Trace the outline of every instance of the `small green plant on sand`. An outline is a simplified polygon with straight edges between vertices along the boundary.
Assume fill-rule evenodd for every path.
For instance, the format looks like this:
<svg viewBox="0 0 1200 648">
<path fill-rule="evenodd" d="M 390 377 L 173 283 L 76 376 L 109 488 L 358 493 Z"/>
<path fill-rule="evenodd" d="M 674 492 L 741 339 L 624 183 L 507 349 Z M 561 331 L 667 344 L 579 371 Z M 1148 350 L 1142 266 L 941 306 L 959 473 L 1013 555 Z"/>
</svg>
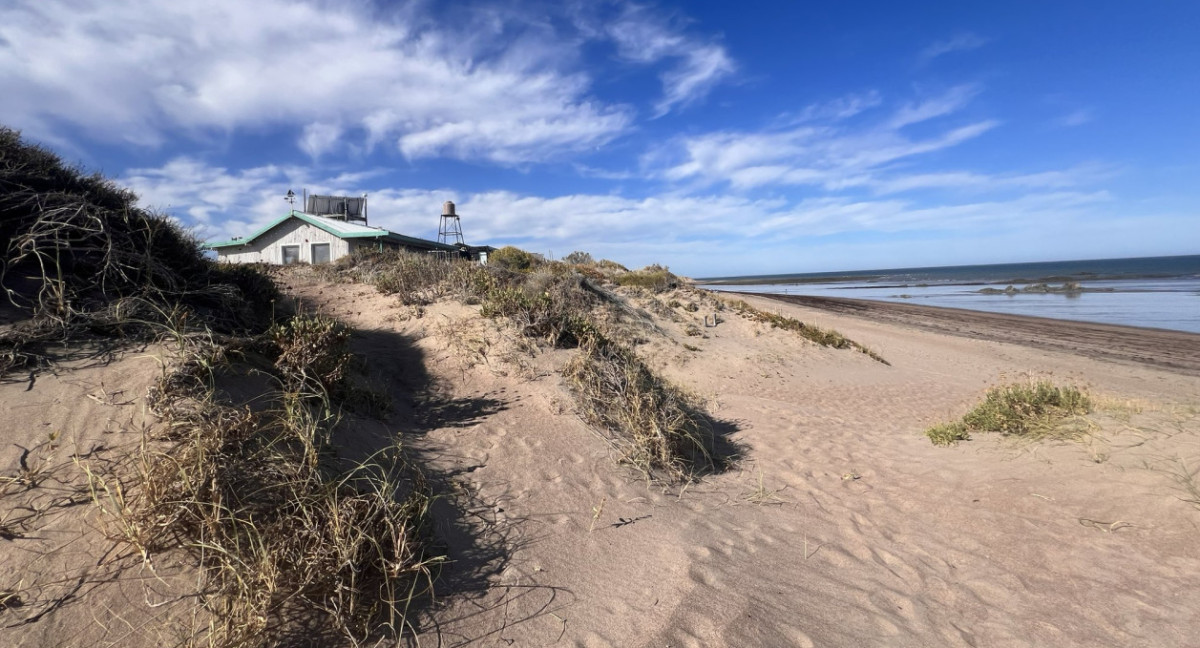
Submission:
<svg viewBox="0 0 1200 648">
<path fill-rule="evenodd" d="M 930 438 L 931 442 L 936 445 L 947 446 L 952 445 L 960 441 L 970 440 L 970 433 L 966 425 L 960 421 L 934 425 L 926 431 L 926 435 Z"/>
<path fill-rule="evenodd" d="M 926 435 L 937 445 L 949 445 L 961 440 L 968 440 L 972 431 L 991 432 L 1033 439 L 1060 436 L 1064 429 L 1063 423 L 1072 417 L 1092 412 L 1091 397 L 1075 386 L 1057 386 L 1050 381 L 1040 380 L 1024 384 L 1013 384 L 990 389 L 982 402 L 956 422 L 934 426 L 926 431 Z"/>
</svg>

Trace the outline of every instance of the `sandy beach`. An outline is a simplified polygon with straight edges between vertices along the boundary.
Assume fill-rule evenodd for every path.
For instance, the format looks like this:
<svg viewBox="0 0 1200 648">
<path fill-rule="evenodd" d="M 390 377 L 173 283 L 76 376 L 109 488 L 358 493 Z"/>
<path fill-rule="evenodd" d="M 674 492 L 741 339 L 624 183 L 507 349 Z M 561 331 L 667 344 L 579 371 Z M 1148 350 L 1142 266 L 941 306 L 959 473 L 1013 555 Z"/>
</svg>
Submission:
<svg viewBox="0 0 1200 648">
<path fill-rule="evenodd" d="M 1118 362 L 1156 366 L 1200 376 L 1200 335 L 1184 332 L 1012 315 L 888 302 L 795 295 L 763 295 L 772 299 L 836 314 L 848 315 L 964 337 L 1005 342 L 1038 349 L 1057 351 Z"/>
<path fill-rule="evenodd" d="M 438 536 L 449 552 L 436 601 L 411 620 L 422 646 L 1189 646 L 1200 633 L 1200 509 L 1194 488 L 1200 464 L 1200 387 L 1197 336 L 880 304 L 742 296 L 754 306 L 838 331 L 880 354 L 890 366 L 853 351 L 830 349 L 724 310 L 717 326 L 703 326 L 714 296 L 687 288 L 662 294 L 622 292 L 631 325 L 644 332 L 637 353 L 670 380 L 703 397 L 721 435 L 739 451 L 731 467 L 681 489 L 654 483 L 616 462 L 611 447 L 576 414 L 560 373 L 573 349 L 524 350 L 509 324 L 478 317 L 478 307 L 443 300 L 417 311 L 362 285 L 326 283 L 300 274 L 285 278 L 285 291 L 305 307 L 333 315 L 357 329 L 351 343 L 398 405 L 385 422 L 350 421 L 354 434 L 401 434 L 442 492 L 435 510 Z M 186 607 L 167 595 L 169 576 L 152 576 L 123 550 L 103 510 L 89 502 L 59 503 L 0 542 L 0 588 L 23 592 L 20 604 L 1 611 L 0 644 L 18 646 L 182 645 L 171 635 Z M 0 408 L 11 416 L 2 474 L 16 477 L 33 460 L 66 483 L 78 481 L 72 456 L 137 443 L 146 389 L 161 371 L 154 348 L 98 366 L 0 385 Z M 1032 376 L 1085 386 L 1100 405 L 1074 440 L 1025 442 L 984 435 L 950 448 L 933 446 L 922 433 L 927 426 L 962 415 L 988 387 Z M 31 492 L 13 487 L 3 500 L 5 524 L 14 523 Z M 104 566 L 119 556 L 127 563 L 120 575 Z M 673 300 L 696 311 L 666 306 Z"/>
</svg>

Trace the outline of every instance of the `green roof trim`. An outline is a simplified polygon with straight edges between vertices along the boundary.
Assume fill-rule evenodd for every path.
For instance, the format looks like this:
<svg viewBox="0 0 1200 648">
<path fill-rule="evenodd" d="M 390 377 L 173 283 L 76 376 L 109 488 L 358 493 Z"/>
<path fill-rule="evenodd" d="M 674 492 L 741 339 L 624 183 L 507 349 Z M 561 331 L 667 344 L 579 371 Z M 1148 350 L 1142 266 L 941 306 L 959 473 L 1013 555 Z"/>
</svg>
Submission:
<svg viewBox="0 0 1200 648">
<path fill-rule="evenodd" d="M 455 246 L 403 235 L 381 229 L 366 231 L 349 232 L 339 231 L 328 223 L 327 219 L 296 211 L 292 211 L 270 223 L 250 236 L 225 241 L 207 242 L 201 246 L 206 249 L 214 249 L 247 245 L 274 228 L 292 218 L 296 218 L 342 239 L 379 239 L 407 246 L 454 251 L 459 249 Z"/>
</svg>

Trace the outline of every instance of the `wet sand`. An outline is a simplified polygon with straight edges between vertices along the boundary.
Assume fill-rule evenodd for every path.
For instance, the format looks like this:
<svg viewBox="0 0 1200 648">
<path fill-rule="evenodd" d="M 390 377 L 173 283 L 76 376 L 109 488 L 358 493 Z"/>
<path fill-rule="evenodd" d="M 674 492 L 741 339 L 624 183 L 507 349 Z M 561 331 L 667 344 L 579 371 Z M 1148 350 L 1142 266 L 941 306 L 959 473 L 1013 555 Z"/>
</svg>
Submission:
<svg viewBox="0 0 1200 648">
<path fill-rule="evenodd" d="M 830 312 L 957 336 L 1017 344 L 1027 347 L 1072 353 L 1091 358 L 1122 363 L 1144 364 L 1189 375 L 1200 375 L 1200 335 L 1185 332 L 1072 321 L 918 305 L 840 298 L 755 293 L 757 296 Z"/>
</svg>

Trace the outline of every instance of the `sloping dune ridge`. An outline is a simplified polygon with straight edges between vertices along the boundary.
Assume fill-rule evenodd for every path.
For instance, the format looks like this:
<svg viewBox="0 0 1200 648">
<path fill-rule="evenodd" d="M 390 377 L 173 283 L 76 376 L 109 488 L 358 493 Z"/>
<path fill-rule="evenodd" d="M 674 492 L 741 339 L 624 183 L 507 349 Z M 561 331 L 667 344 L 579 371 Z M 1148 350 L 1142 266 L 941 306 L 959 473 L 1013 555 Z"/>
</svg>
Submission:
<svg viewBox="0 0 1200 648">
<path fill-rule="evenodd" d="M 754 307 L 838 331 L 881 355 L 888 365 L 853 351 L 820 347 L 790 332 L 725 311 L 711 327 L 715 296 L 685 287 L 662 295 L 623 290 L 619 296 L 644 332 L 636 351 L 654 370 L 703 399 L 720 435 L 738 452 L 730 467 L 683 487 L 665 487 L 616 462 L 614 451 L 577 414 L 561 373 L 574 349 L 532 349 L 505 322 L 481 318 L 478 307 L 443 301 L 414 309 L 363 285 L 326 283 L 308 273 L 282 275 L 282 288 L 303 309 L 332 315 L 355 329 L 350 348 L 367 360 L 374 384 L 391 393 L 397 410 L 376 432 L 405 434 L 439 488 L 436 534 L 448 552 L 437 599 L 411 620 L 420 646 L 1190 646 L 1200 637 L 1200 378 L 1179 368 L 1127 359 L 1121 361 L 960 334 L 747 296 Z M 134 555 L 117 571 L 103 538 L 114 534 L 94 500 L 45 500 L 39 520 L 15 526 L 30 497 L 16 479 L 37 459 L 47 476 L 78 481 L 79 457 L 135 441 L 146 416 L 141 400 L 161 370 L 154 347 L 97 366 L 0 386 L 6 444 L 0 462 L 6 481 L 2 524 L 21 533 L 0 540 L 0 589 L 24 597 L 0 610 L 0 645 L 179 645 L 166 626 L 188 613 L 169 595 L 178 577 L 166 563 L 151 573 Z M 988 387 L 1033 377 L 1084 386 L 1099 405 L 1076 438 L 1064 441 L 1020 441 L 984 434 L 952 447 L 934 447 L 922 433 L 930 425 L 962 416 Z M 1138 330 L 1113 328 L 1112 335 L 1139 336 Z"/>
</svg>

